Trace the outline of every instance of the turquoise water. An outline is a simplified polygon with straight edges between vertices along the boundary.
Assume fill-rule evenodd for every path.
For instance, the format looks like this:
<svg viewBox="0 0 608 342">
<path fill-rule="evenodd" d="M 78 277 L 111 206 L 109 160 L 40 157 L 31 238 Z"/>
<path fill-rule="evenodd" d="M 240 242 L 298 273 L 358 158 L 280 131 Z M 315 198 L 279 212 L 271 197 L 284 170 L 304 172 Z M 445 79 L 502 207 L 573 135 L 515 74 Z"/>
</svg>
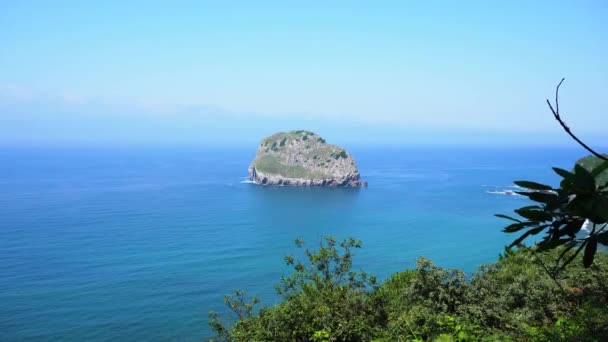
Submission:
<svg viewBox="0 0 608 342">
<path fill-rule="evenodd" d="M 328 233 L 340 238 L 352 236 L 362 239 L 365 247 L 356 255 L 355 266 L 383 278 L 396 271 L 414 266 L 417 256 L 425 256 L 444 267 L 460 267 L 471 273 L 482 263 L 492 262 L 513 237 L 500 232 L 505 222 L 492 214 L 507 213 L 526 202 L 523 197 L 487 193 L 511 188 L 513 179 L 526 179 L 555 182 L 550 166 L 570 167 L 583 153 L 579 150 L 429 148 L 368 148 L 355 146 L 350 148 L 369 187 L 361 189 L 267 188 L 242 182 L 254 153 L 250 148 L 189 148 L 183 147 L 143 148 L 0 148 L 0 341 L 49 340 L 105 341 L 112 340 L 164 340 L 199 341 L 210 334 L 206 323 L 208 310 L 223 310 L 222 295 L 239 287 L 271 304 L 277 301 L 272 287 L 285 271 L 283 256 L 293 251 L 293 240 L 300 236 L 312 243 Z"/>
</svg>

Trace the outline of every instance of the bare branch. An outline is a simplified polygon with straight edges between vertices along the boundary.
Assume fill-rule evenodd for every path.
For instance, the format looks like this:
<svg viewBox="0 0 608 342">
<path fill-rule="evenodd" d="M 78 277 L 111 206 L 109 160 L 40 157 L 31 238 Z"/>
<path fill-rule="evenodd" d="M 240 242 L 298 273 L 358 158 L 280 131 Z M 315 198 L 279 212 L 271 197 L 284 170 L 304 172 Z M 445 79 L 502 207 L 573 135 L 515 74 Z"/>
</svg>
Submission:
<svg viewBox="0 0 608 342">
<path fill-rule="evenodd" d="M 591 148 L 577 137 L 577 136 L 572 133 L 570 129 L 562 119 L 560 115 L 559 108 L 559 89 L 565 78 L 563 78 L 559 83 L 556 88 L 555 97 L 555 110 L 552 105 L 548 99 L 546 101 L 549 107 L 555 118 L 560 124 L 565 131 L 578 143 L 584 148 L 595 156 L 603 160 L 608 161 L 608 158 L 605 157 Z"/>
<path fill-rule="evenodd" d="M 560 82 L 559 83 L 556 88 L 555 97 L 556 111 L 558 114 L 559 116 L 559 103 L 558 99 L 559 93 L 559 89 L 562 83 L 564 82 L 565 78 L 562 78 Z"/>
</svg>

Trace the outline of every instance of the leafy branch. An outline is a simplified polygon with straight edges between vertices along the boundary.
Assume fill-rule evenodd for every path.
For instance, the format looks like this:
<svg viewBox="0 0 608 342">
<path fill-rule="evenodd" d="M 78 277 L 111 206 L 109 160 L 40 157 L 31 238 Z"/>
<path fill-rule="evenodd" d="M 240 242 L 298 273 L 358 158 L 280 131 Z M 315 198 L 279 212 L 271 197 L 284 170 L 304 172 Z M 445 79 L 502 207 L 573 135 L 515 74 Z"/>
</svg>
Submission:
<svg viewBox="0 0 608 342">
<path fill-rule="evenodd" d="M 536 203 L 514 210 L 520 218 L 500 214 L 496 216 L 513 222 L 503 230 L 507 233 L 524 232 L 509 247 L 520 246 L 528 238 L 542 233 L 546 234 L 536 244 L 537 251 L 542 252 L 562 248 L 554 268 L 555 272 L 565 267 L 583 251 L 583 264 L 585 268 L 591 266 L 599 244 L 608 246 L 608 232 L 606 228 L 608 224 L 608 182 L 606 177 L 608 173 L 608 158 L 595 151 L 579 139 L 562 120 L 559 109 L 559 89 L 564 80 L 563 78 L 556 87 L 555 98 L 555 107 L 547 100 L 549 106 L 555 118 L 569 135 L 582 146 L 599 159 L 591 163 L 577 163 L 572 172 L 558 168 L 552 168 L 562 179 L 558 188 L 547 185 L 529 181 L 518 181 L 514 182 L 527 190 L 516 192 Z"/>
</svg>

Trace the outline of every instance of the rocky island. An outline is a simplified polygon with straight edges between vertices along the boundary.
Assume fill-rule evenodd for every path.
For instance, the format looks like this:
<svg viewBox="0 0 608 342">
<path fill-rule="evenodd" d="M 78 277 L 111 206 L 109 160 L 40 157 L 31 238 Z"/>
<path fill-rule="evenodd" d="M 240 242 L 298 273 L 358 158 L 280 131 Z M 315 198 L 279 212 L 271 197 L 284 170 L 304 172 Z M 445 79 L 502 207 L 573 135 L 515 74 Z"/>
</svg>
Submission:
<svg viewBox="0 0 608 342">
<path fill-rule="evenodd" d="M 286 132 L 279 132 L 263 139 L 258 147 L 255 160 L 251 164 L 248 169 L 250 180 L 263 185 L 300 186 L 353 187 L 367 186 L 367 182 L 360 181 L 360 175 L 354 160 L 346 150 L 335 145 L 327 144 L 323 138 L 313 132 L 302 130 Z"/>
</svg>

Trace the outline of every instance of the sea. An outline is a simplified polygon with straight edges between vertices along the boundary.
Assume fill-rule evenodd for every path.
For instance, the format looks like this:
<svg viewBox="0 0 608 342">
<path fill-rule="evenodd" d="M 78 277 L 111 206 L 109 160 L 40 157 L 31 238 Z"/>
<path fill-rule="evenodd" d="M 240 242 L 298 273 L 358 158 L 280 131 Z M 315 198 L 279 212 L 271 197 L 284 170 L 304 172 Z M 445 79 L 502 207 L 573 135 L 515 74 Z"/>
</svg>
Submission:
<svg viewBox="0 0 608 342">
<path fill-rule="evenodd" d="M 363 179 L 370 185 L 360 189 L 271 187 L 258 186 L 247 181 L 247 168 L 256 151 L 250 146 L 209 147 L 203 146 L 52 146 L 0 146 L 0 341 L 201 341 L 213 336 L 207 324 L 209 310 L 227 313 L 222 297 L 237 288 L 259 297 L 266 306 L 280 301 L 273 288 L 290 270 L 284 263 L 284 256 L 298 252 L 293 241 L 301 236 L 313 250 L 324 236 L 361 239 L 363 247 L 355 252 L 354 268 L 385 279 L 397 271 L 415 267 L 417 258 L 424 256 L 443 268 L 461 268 L 470 275 L 482 264 L 494 262 L 516 236 L 501 232 L 508 222 L 494 216 L 528 204 L 527 198 L 515 194 L 514 180 L 532 180 L 557 185 L 558 179 L 550 167 L 570 168 L 585 152 L 577 148 L 429 146 L 346 146 L 358 164 Z"/>
</svg>

